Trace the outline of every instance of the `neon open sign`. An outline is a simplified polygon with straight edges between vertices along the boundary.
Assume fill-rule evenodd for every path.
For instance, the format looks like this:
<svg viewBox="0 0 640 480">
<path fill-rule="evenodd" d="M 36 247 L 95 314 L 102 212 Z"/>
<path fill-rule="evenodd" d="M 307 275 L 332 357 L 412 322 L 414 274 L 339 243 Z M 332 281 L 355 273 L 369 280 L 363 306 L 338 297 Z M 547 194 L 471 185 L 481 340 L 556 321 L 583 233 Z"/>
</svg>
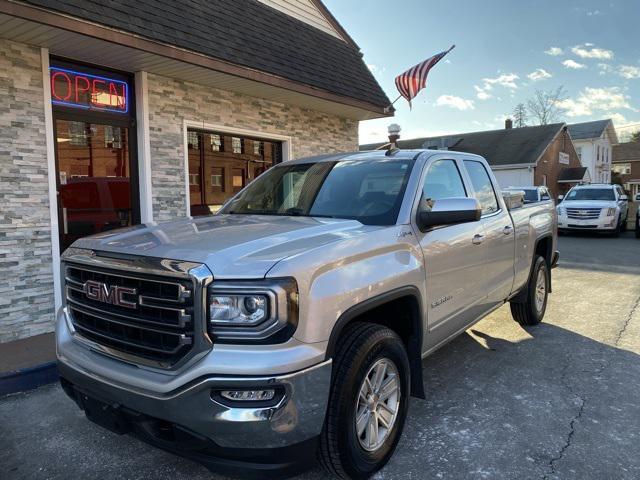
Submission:
<svg viewBox="0 0 640 480">
<path fill-rule="evenodd" d="M 128 84 L 120 80 L 54 67 L 50 67 L 51 95 L 53 104 L 89 110 L 94 110 L 121 113 L 127 113 L 129 106 L 129 97 Z"/>
</svg>

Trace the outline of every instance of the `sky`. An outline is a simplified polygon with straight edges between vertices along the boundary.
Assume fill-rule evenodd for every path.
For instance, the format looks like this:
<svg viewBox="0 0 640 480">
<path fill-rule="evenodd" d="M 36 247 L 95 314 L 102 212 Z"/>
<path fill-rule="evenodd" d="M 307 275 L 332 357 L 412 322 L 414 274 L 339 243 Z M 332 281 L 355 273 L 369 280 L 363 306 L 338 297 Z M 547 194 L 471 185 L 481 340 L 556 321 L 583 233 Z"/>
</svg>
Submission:
<svg viewBox="0 0 640 480">
<path fill-rule="evenodd" d="M 611 117 L 617 128 L 626 133 L 640 126 L 640 0 L 591 1 L 541 0 L 460 0 L 453 1 L 387 0 L 324 0 L 325 4 L 361 48 L 366 63 L 390 99 L 398 97 L 393 78 L 412 66 L 455 44 L 456 48 L 431 70 L 426 88 L 412 101 L 412 111 L 404 99 L 397 101 L 395 117 L 360 122 L 360 143 L 386 141 L 388 124 L 397 123 L 402 127 L 401 139 L 502 128 L 516 104 L 527 101 L 538 89 L 549 91 L 563 85 L 567 96 L 560 104 L 561 112 L 559 121 L 574 123 Z"/>
</svg>

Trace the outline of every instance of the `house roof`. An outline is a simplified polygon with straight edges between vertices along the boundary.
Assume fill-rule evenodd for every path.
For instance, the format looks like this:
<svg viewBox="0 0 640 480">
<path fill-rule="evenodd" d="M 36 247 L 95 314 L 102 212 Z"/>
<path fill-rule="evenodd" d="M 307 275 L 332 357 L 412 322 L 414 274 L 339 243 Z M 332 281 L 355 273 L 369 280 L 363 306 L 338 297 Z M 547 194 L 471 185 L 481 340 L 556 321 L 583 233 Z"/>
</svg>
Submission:
<svg viewBox="0 0 640 480">
<path fill-rule="evenodd" d="M 483 156 L 492 166 L 518 165 L 529 165 L 534 164 L 565 125 L 563 122 L 555 124 L 498 130 L 465 133 L 445 136 L 429 137 L 399 141 L 398 146 L 403 149 L 426 148 L 446 149 L 467 152 Z M 386 144 L 379 144 L 360 145 L 360 150 L 376 149 Z"/>
<path fill-rule="evenodd" d="M 618 162 L 633 161 L 640 161 L 640 142 L 628 142 L 612 146 L 612 162 L 614 163 Z"/>
<path fill-rule="evenodd" d="M 572 139 L 575 140 L 599 138 L 612 122 L 609 118 L 604 120 L 601 120 L 568 125 L 568 129 Z"/>
<path fill-rule="evenodd" d="M 570 168 L 565 168 L 561 170 L 558 176 L 558 182 L 579 182 L 584 180 L 585 174 L 588 170 L 587 167 L 574 167 Z"/>
<path fill-rule="evenodd" d="M 330 92 L 362 101 L 377 107 L 389 106 L 389 100 L 363 61 L 361 53 L 352 41 L 339 39 L 289 15 L 254 0 L 237 1 L 231 0 L 91 0 L 23 0 L 28 4 L 65 14 L 77 18 L 231 63 L 264 72 Z"/>
</svg>

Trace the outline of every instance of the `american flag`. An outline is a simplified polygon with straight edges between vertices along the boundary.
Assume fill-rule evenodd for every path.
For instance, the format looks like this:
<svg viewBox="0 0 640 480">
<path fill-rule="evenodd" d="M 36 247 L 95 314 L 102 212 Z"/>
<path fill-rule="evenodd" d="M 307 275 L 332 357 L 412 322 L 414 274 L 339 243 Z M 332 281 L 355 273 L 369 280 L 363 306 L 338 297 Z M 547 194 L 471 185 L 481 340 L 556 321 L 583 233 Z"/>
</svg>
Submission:
<svg viewBox="0 0 640 480">
<path fill-rule="evenodd" d="M 449 49 L 437 54 L 409 69 L 400 75 L 396 77 L 395 82 L 397 88 L 401 96 L 405 98 L 411 107 L 411 100 L 426 86 L 428 74 L 431 68 L 437 64 L 441 59 L 455 47 L 455 44 Z"/>
</svg>

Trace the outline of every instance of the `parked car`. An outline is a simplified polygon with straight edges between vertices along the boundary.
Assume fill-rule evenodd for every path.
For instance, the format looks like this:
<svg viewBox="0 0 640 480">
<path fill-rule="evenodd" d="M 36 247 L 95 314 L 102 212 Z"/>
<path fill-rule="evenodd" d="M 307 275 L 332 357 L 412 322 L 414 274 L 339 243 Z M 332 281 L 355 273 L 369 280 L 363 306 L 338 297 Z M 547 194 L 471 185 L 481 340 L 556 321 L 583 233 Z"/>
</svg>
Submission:
<svg viewBox="0 0 640 480">
<path fill-rule="evenodd" d="M 329 155 L 286 162 L 270 169 L 242 190 L 214 216 L 125 229 L 78 240 L 63 256 L 66 299 L 57 317 L 57 355 L 62 386 L 92 421 L 118 433 L 133 433 L 152 444 L 200 462 L 214 470 L 237 474 L 240 466 L 257 470 L 269 479 L 275 469 L 290 473 L 311 465 L 317 453 L 328 472 L 342 478 L 367 478 L 387 463 L 399 442 L 411 396 L 424 398 L 421 360 L 508 301 L 514 320 L 527 327 L 543 321 L 551 286 L 551 270 L 558 260 L 555 210 L 551 202 L 508 210 L 486 160 L 479 156 L 457 152 L 395 150 Z"/>
<path fill-rule="evenodd" d="M 619 185 L 602 184 L 576 185 L 570 190 L 557 207 L 558 217 L 558 226 L 561 231 L 572 230 L 582 230 L 606 232 L 617 234 L 627 229 L 628 199 Z"/>
<path fill-rule="evenodd" d="M 526 186 L 522 187 L 516 186 L 511 186 L 502 190 L 505 191 L 524 191 L 524 204 L 535 203 L 545 201 L 551 201 L 551 195 L 546 186 Z"/>
</svg>

